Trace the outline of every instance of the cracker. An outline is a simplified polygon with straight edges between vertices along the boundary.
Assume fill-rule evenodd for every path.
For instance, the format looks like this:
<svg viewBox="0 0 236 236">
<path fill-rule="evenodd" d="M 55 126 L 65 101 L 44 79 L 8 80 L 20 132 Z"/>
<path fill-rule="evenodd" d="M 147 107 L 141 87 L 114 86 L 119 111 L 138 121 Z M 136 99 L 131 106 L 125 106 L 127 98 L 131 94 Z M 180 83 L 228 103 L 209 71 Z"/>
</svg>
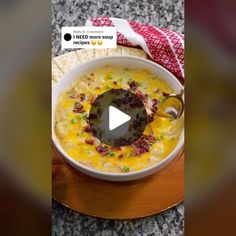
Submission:
<svg viewBox="0 0 236 236">
<path fill-rule="evenodd" d="M 122 55 L 127 56 L 134 56 L 143 58 L 147 58 L 147 55 L 144 50 L 136 48 L 126 47 L 122 47 Z"/>
<path fill-rule="evenodd" d="M 95 58 L 108 56 L 108 49 L 96 49 L 95 52 Z"/>
<path fill-rule="evenodd" d="M 122 46 L 117 45 L 117 47 L 116 48 L 112 48 L 108 49 L 108 56 L 121 56 L 122 54 Z"/>
<path fill-rule="evenodd" d="M 95 57 L 95 49 L 83 49 L 75 51 L 76 54 L 80 63 L 83 63 L 94 59 Z"/>
<path fill-rule="evenodd" d="M 54 60 L 53 58 L 51 65 L 52 80 L 56 82 L 57 82 L 62 78 L 64 74 L 57 65 L 55 61 Z"/>
<path fill-rule="evenodd" d="M 69 52 L 62 55 L 54 58 L 55 61 L 58 66 L 61 70 L 62 71 L 66 74 L 67 73 L 81 63 L 79 61 L 77 56 L 75 52 L 73 51 L 71 52 Z"/>
</svg>

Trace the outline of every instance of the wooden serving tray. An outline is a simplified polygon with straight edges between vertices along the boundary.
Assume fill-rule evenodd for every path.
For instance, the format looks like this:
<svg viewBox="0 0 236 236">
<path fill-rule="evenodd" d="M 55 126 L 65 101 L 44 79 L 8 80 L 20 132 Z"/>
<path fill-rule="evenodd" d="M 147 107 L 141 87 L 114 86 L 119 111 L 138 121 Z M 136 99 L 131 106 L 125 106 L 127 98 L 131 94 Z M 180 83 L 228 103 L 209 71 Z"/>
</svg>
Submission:
<svg viewBox="0 0 236 236">
<path fill-rule="evenodd" d="M 137 181 L 121 182 L 112 182 L 99 180 L 85 175 L 78 171 L 62 160 L 59 153 L 53 148 L 52 173 L 52 197 L 63 205 L 71 209 L 87 215 L 110 219 L 132 219 L 144 217 L 159 213 L 174 206 L 183 201 L 184 197 L 184 153 L 179 154 L 173 161 L 156 174 Z"/>
</svg>

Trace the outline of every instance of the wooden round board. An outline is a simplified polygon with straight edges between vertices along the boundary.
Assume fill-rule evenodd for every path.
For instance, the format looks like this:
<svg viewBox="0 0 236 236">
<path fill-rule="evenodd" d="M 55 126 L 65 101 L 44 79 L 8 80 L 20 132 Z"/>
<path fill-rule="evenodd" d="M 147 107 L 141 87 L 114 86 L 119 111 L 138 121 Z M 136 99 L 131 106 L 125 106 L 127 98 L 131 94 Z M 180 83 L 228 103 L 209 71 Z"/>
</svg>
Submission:
<svg viewBox="0 0 236 236">
<path fill-rule="evenodd" d="M 182 153 L 175 158 L 172 162 L 160 171 L 153 175 L 140 180 L 127 182 L 111 182 L 99 180 L 85 175 L 79 172 L 61 159 L 58 152 L 57 153 L 53 147 L 53 152 L 52 171 L 53 175 L 52 182 L 52 197 L 63 205 L 78 212 L 92 216 L 110 219 L 130 219 L 139 218 L 152 215 L 163 211 L 174 206 L 184 200 L 184 154 Z"/>
<path fill-rule="evenodd" d="M 169 164 L 159 172 L 153 175 L 137 181 L 121 182 L 112 182 L 99 180 L 80 173 L 68 164 L 61 158 L 59 153 L 53 147 L 52 154 L 52 197 L 63 205 L 71 209 L 84 214 L 92 216 L 110 219 L 132 219 L 144 217 L 159 213 L 174 206 L 183 201 L 184 197 L 184 153 L 182 152 Z M 59 82 L 60 78 L 66 73 L 65 69 L 59 65 L 64 65 L 65 58 L 70 56 L 72 63 L 69 64 L 70 67 L 76 66 L 74 61 L 77 57 L 80 61 L 76 63 L 82 63 L 80 55 L 87 52 L 85 49 L 71 53 L 67 53 L 53 59 L 52 66 L 52 80 L 53 84 Z M 139 53 L 139 51 L 133 51 L 129 52 L 129 48 L 120 46 L 112 53 L 126 55 L 130 52 L 130 55 Z M 105 51 L 93 51 L 93 58 L 86 58 L 86 60 L 93 59 L 96 53 L 101 56 L 101 52 L 105 55 L 109 55 L 109 50 Z M 145 53 L 141 52 L 140 56 L 145 57 Z"/>
</svg>

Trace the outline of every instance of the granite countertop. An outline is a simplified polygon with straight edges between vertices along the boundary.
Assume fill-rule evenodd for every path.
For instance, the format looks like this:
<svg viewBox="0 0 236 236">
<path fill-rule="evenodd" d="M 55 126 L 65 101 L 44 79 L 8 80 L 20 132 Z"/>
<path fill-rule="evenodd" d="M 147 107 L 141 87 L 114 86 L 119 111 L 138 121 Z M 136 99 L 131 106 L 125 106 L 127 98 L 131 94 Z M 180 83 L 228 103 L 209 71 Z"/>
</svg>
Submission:
<svg viewBox="0 0 236 236">
<path fill-rule="evenodd" d="M 150 0 L 98 0 L 52 0 L 52 56 L 58 56 L 66 51 L 61 51 L 60 44 L 60 30 L 62 26 L 83 26 L 88 18 L 100 15 L 104 15 L 132 20 L 142 23 L 149 23 L 159 27 L 168 28 L 179 32 L 184 33 L 184 0 L 158 0 L 154 1 Z M 99 219 L 83 215 L 66 208 L 53 200 L 52 205 L 52 235 L 100 235 L 104 236 L 109 235 L 128 235 L 183 235 L 184 219 L 184 205 L 180 204 L 177 206 L 160 214 L 142 219 L 129 221 L 119 221 Z"/>
</svg>

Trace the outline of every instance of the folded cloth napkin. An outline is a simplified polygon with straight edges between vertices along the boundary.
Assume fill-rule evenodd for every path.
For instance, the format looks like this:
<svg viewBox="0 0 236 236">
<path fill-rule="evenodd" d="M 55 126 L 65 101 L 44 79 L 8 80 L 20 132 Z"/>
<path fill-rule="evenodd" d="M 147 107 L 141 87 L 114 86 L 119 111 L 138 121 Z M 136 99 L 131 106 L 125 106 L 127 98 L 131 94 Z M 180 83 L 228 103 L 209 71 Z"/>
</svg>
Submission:
<svg viewBox="0 0 236 236">
<path fill-rule="evenodd" d="M 180 33 L 175 32 L 167 29 L 162 28 L 158 28 L 154 26 L 147 24 L 142 24 L 132 21 L 116 18 L 112 18 L 104 16 L 99 16 L 86 21 L 86 26 L 115 26 L 117 30 L 117 43 L 122 45 L 134 47 L 140 47 L 156 62 L 161 65 L 174 74 L 177 78 L 183 82 L 184 76 L 184 36 Z"/>
</svg>

